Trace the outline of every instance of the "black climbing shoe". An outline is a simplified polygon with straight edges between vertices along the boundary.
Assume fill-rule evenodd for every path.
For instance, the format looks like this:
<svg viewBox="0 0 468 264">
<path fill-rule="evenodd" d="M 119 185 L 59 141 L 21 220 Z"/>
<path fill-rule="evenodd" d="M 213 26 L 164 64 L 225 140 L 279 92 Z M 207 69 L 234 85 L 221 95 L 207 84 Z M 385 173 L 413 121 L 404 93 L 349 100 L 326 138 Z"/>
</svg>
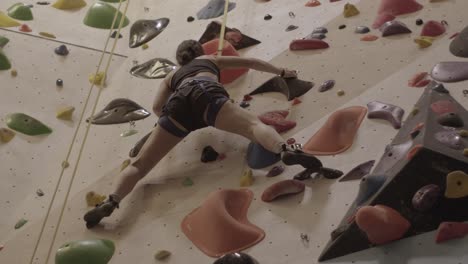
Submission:
<svg viewBox="0 0 468 264">
<path fill-rule="evenodd" d="M 118 208 L 118 203 L 110 199 L 96 206 L 96 207 L 85 214 L 84 219 L 86 221 L 86 225 L 88 229 L 90 229 L 99 224 L 100 221 L 105 217 L 106 217 L 110 216 L 115 209 Z"/>
<path fill-rule="evenodd" d="M 289 165 L 300 165 L 310 171 L 316 172 L 320 170 L 323 166 L 320 160 L 318 159 L 314 156 L 310 154 L 304 153 L 303 151 L 299 150 L 295 149 L 297 150 L 286 150 L 281 153 L 281 158 L 284 164 Z"/>
</svg>

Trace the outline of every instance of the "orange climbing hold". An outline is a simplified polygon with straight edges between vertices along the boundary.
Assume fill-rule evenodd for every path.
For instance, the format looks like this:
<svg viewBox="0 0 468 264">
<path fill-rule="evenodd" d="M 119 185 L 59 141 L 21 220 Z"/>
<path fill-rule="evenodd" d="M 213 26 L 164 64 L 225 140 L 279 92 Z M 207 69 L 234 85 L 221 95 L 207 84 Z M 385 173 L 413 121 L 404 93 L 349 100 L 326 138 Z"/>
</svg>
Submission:
<svg viewBox="0 0 468 264">
<path fill-rule="evenodd" d="M 365 36 L 361 37 L 361 41 L 368 41 L 368 42 L 377 40 L 379 37 L 375 35 L 370 34 L 368 35 L 363 35 Z"/>
<path fill-rule="evenodd" d="M 22 24 L 19 29 L 19 31 L 24 32 L 32 32 L 32 29 L 26 24 Z"/>
<path fill-rule="evenodd" d="M 300 99 L 296 98 L 295 98 L 292 103 L 292 105 L 296 105 L 302 103 L 302 101 Z"/>
<path fill-rule="evenodd" d="M 408 152 L 407 156 L 407 160 L 412 160 L 419 152 L 423 147 L 421 144 L 419 144 L 415 146 Z"/>
</svg>

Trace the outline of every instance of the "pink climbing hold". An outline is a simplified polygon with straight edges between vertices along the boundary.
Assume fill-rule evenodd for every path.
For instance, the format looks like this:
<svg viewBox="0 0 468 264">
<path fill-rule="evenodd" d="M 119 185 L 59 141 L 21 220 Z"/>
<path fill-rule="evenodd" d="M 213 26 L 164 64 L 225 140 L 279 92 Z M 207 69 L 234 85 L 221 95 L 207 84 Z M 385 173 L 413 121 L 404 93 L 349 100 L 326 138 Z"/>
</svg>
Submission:
<svg viewBox="0 0 468 264">
<path fill-rule="evenodd" d="M 423 28 L 422 27 L 421 36 L 437 37 L 445 33 L 446 31 L 446 29 L 444 25 L 437 21 L 431 20 L 427 22 L 426 22 Z"/>
<path fill-rule="evenodd" d="M 297 122 L 286 120 L 285 119 L 289 113 L 287 110 L 279 110 L 277 111 L 273 111 L 265 113 L 257 117 L 264 123 L 264 124 L 273 126 L 278 133 L 286 132 L 287 131 L 295 127 Z"/>
<path fill-rule="evenodd" d="M 300 99 L 296 98 L 295 98 L 292 103 L 292 105 L 296 105 L 302 103 L 302 101 Z"/>
<path fill-rule="evenodd" d="M 379 37 L 375 35 L 370 34 L 368 35 L 363 35 L 365 36 L 361 37 L 361 41 L 368 41 L 368 42 L 377 40 Z"/>
<path fill-rule="evenodd" d="M 385 244 L 402 238 L 411 226 L 410 222 L 406 219 L 397 211 L 389 207 L 382 205 L 377 205 L 375 206 L 365 206 L 360 208 L 356 214 L 356 218 L 355 219 L 356 223 L 361 230 L 365 232 L 370 242 L 377 245 Z"/>
<path fill-rule="evenodd" d="M 404 14 L 412 13 L 420 10 L 424 7 L 416 1 L 414 0 L 382 0 L 378 10 L 378 14 L 383 14 L 385 13 L 390 14 L 396 16 Z"/>
<path fill-rule="evenodd" d="M 32 32 L 32 29 L 26 24 L 22 24 L 19 29 L 19 31 L 29 33 L 27 32 Z"/>
<path fill-rule="evenodd" d="M 468 235 L 468 223 L 458 222 L 442 222 L 439 226 L 437 231 L 436 238 L 436 243 L 442 243 L 450 240 L 462 238 Z"/>
<path fill-rule="evenodd" d="M 459 35 L 460 34 L 458 31 L 456 34 L 455 32 L 452 36 L 451 35 L 449 39 L 453 39 Z"/>
<path fill-rule="evenodd" d="M 433 112 L 440 115 L 441 114 L 451 113 L 456 111 L 456 109 L 453 103 L 454 102 L 452 102 L 448 100 L 441 100 L 431 104 L 431 108 Z"/>
<path fill-rule="evenodd" d="M 408 82 L 408 86 L 411 87 L 423 87 L 427 86 L 430 82 L 431 81 L 427 79 L 428 75 L 428 73 L 426 72 L 422 72 L 415 74 Z"/>
<path fill-rule="evenodd" d="M 285 180 L 276 183 L 267 188 L 263 193 L 261 199 L 265 202 L 270 202 L 278 198 L 278 197 L 290 194 L 295 194 L 303 192 L 305 189 L 305 185 L 303 182 L 296 180 Z"/>
<path fill-rule="evenodd" d="M 315 7 L 321 5 L 321 2 L 317 0 L 310 0 L 304 5 L 307 7 Z"/>
<path fill-rule="evenodd" d="M 329 47 L 329 44 L 322 40 L 318 39 L 296 39 L 291 42 L 289 46 L 290 50 L 303 50 L 320 49 L 324 49 Z"/>
</svg>

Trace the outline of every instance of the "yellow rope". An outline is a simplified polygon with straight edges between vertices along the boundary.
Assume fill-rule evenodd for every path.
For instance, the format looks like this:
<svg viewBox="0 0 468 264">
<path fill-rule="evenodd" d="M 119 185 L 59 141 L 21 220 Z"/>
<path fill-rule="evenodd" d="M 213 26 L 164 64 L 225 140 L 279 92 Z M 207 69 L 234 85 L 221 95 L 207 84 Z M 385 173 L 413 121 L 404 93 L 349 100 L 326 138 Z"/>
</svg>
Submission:
<svg viewBox="0 0 468 264">
<path fill-rule="evenodd" d="M 219 43 L 218 47 L 217 56 L 222 56 L 222 53 L 224 45 L 224 38 L 226 26 L 228 13 L 229 0 L 225 0 L 224 12 L 222 25 L 221 26 L 221 30 L 219 38 Z"/>
<path fill-rule="evenodd" d="M 45 263 L 46 264 L 48 263 L 57 235 L 71 189 L 77 170 L 78 166 L 90 128 L 91 123 L 88 123 L 83 141 L 82 142 L 75 166 L 61 210 L 54 233 L 52 241 L 50 245 Z M 63 178 L 66 167 L 62 166 L 60 175 L 50 202 L 48 207 L 46 216 L 44 220 L 32 255 L 29 264 L 32 264 L 36 255 L 40 241 L 41 241 L 45 228 L 45 226 L 49 218 L 52 206 L 55 200 L 58 190 Z M 79 120 L 78 125 L 75 131 L 64 162 L 68 163 L 78 133 L 84 118 L 85 113 L 95 84 L 92 82 Z M 125 0 L 120 0 L 118 7 L 113 19 L 112 25 L 110 30 L 95 73 L 97 75 L 99 72 L 102 65 L 113 30 L 123 2 Z M 103 80 L 105 80 L 112 58 L 114 54 L 118 38 L 115 38 L 111 52 L 109 54 L 109 58 L 104 72 L 104 76 Z M 119 25 L 117 35 L 119 35 L 127 12 L 130 0 L 128 0 Z M 92 115 L 94 115 L 102 90 L 100 88 L 93 107 Z"/>
</svg>

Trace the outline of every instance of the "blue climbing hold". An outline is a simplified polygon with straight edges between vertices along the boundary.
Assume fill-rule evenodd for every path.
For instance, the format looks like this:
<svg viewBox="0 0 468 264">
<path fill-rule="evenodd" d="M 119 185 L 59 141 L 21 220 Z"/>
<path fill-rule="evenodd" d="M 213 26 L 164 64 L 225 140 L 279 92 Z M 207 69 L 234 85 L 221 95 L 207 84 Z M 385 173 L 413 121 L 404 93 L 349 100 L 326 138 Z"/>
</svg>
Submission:
<svg viewBox="0 0 468 264">
<path fill-rule="evenodd" d="M 253 169 L 261 169 L 267 167 L 276 163 L 277 162 L 281 159 L 280 155 L 269 151 L 264 148 L 260 145 L 256 143 L 251 142 L 248 147 L 247 154 L 247 162 L 249 167 Z"/>
<path fill-rule="evenodd" d="M 359 191 L 355 201 L 355 205 L 358 207 L 362 205 L 377 192 L 382 187 L 385 182 L 387 178 L 385 175 L 382 175 L 372 174 L 362 178 L 361 183 L 360 181 Z"/>
</svg>

